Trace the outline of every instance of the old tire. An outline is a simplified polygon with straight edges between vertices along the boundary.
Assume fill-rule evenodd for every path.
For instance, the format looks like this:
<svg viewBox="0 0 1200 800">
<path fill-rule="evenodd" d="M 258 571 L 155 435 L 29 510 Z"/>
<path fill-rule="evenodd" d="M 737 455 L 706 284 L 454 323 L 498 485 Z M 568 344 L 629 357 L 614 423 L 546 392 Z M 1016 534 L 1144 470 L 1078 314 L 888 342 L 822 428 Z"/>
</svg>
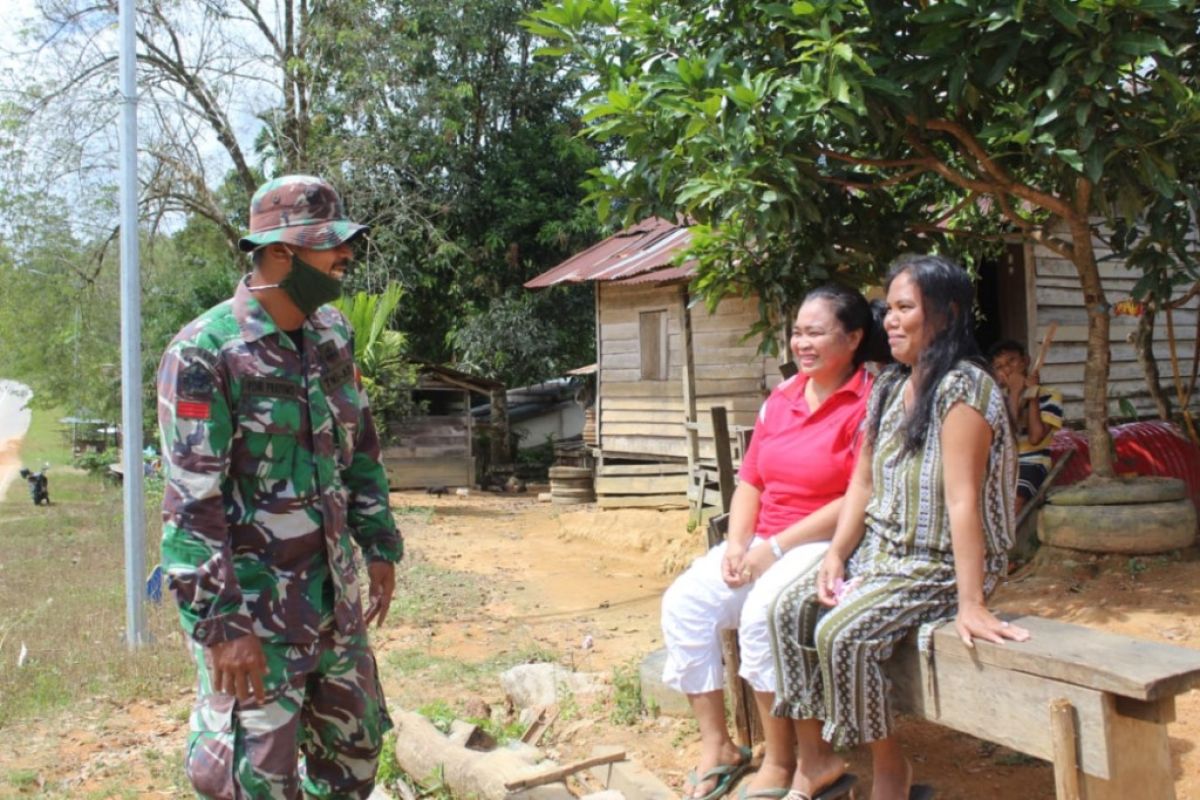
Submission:
<svg viewBox="0 0 1200 800">
<path fill-rule="evenodd" d="M 1094 506 L 1175 502 L 1187 498 L 1187 487 L 1182 479 L 1167 477 L 1146 477 L 1127 479 L 1118 479 L 1077 484 L 1053 490 L 1047 494 L 1047 503 L 1060 506 Z"/>
<path fill-rule="evenodd" d="M 593 476 L 593 471 L 591 468 L 567 466 L 551 466 L 548 471 L 548 475 L 552 480 L 557 478 L 562 479 L 586 479 L 590 481 Z"/>
<path fill-rule="evenodd" d="M 1038 538 L 1044 544 L 1064 548 L 1105 553 L 1144 554 L 1165 552 L 1189 546 L 1195 540 L 1197 519 L 1196 511 L 1189 498 L 1165 502 L 1148 502 L 1126 505 L 1069 505 L 1047 504 L 1040 511 L 1038 518 Z"/>
</svg>

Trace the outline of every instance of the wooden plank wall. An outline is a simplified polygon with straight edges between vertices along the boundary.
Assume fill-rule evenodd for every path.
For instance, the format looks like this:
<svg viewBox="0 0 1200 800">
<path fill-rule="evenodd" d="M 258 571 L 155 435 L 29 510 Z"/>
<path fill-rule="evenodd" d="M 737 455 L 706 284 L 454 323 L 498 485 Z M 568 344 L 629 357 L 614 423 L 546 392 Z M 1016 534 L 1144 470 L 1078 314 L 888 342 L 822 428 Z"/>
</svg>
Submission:
<svg viewBox="0 0 1200 800">
<path fill-rule="evenodd" d="M 1035 265 L 1034 313 L 1031 317 L 1030 346 L 1035 351 L 1050 322 L 1059 323 L 1055 341 L 1041 374 L 1042 383 L 1059 387 L 1063 391 L 1066 418 L 1071 422 L 1083 422 L 1083 375 L 1086 358 L 1087 323 L 1081 287 L 1076 270 L 1070 262 L 1038 245 L 1032 252 Z M 1138 319 L 1128 316 L 1113 316 L 1111 320 L 1111 356 L 1109 390 L 1110 414 L 1115 420 L 1124 417 L 1118 404 L 1121 398 L 1129 399 L 1141 416 L 1155 416 L 1156 409 L 1147 391 L 1143 372 L 1137 361 L 1131 341 Z M 1129 297 L 1141 272 L 1131 271 L 1096 239 L 1097 257 L 1108 303 L 1112 306 Z M 1194 300 L 1185 308 L 1174 312 L 1177 352 L 1185 377 L 1189 375 L 1197 331 L 1198 302 Z M 1163 388 L 1175 403 L 1165 316 L 1160 314 L 1155 322 L 1154 349 Z M 1198 397 L 1192 407 L 1200 406 Z"/>
<path fill-rule="evenodd" d="M 628 454 L 647 458 L 686 459 L 685 418 L 682 372 L 684 348 L 682 339 L 680 285 L 637 285 L 628 287 L 600 282 L 597 294 L 599 329 L 599 423 L 600 447 L 607 454 Z M 696 406 L 702 426 L 701 458 L 714 458 L 708 409 L 723 404 L 730 410 L 729 425 L 752 425 L 766 390 L 780 381 L 776 358 L 757 355 L 757 340 L 741 340 L 759 317 L 756 302 L 726 298 L 711 315 L 700 302 L 691 308 L 697 395 Z M 640 313 L 658 310 L 667 312 L 667 380 L 661 381 L 642 380 L 638 338 Z"/>
</svg>

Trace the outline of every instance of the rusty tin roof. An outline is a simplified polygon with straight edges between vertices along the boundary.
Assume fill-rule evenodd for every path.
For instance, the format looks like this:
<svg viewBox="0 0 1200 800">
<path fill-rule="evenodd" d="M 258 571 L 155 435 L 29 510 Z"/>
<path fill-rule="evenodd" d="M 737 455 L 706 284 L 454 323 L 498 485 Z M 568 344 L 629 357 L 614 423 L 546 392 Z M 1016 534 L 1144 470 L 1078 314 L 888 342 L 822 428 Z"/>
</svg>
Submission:
<svg viewBox="0 0 1200 800">
<path fill-rule="evenodd" d="M 650 217 L 603 240 L 525 283 L 525 288 L 543 288 L 562 283 L 576 283 L 588 281 L 609 281 L 629 284 L 640 283 L 657 283 L 689 278 L 694 274 L 695 262 L 689 261 L 677 266 L 672 262 L 678 253 L 691 245 L 691 236 L 687 226 L 655 217 Z"/>
</svg>

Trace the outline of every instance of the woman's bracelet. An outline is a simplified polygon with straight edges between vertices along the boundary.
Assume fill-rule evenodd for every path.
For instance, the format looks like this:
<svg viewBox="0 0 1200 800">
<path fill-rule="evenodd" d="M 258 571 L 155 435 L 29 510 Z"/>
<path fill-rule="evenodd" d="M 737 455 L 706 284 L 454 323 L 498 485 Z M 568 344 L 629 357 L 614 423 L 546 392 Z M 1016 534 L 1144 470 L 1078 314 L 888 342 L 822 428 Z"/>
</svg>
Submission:
<svg viewBox="0 0 1200 800">
<path fill-rule="evenodd" d="M 773 536 L 769 538 L 769 545 L 777 560 L 783 558 L 784 552 L 778 540 L 777 536 Z"/>
</svg>

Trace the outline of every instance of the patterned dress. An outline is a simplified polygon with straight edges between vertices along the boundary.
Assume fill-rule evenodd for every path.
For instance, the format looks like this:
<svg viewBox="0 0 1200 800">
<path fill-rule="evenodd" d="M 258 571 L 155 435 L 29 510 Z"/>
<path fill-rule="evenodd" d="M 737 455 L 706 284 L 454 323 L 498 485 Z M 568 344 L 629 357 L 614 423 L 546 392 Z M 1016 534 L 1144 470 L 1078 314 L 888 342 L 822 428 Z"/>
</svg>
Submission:
<svg viewBox="0 0 1200 800">
<path fill-rule="evenodd" d="M 946 374 L 936 390 L 934 411 L 922 449 L 906 455 L 903 450 L 906 415 L 903 400 L 905 381 L 897 368 L 879 378 L 869 403 L 868 421 L 879 403 L 884 407 L 872 455 L 873 492 L 867 506 L 864 538 L 846 564 L 846 579 L 862 579 L 832 610 L 821 606 L 816 599 L 816 574 L 809 574 L 795 581 L 777 597 L 771 615 L 771 633 L 779 684 L 774 714 L 802 719 L 825 719 L 822 737 L 838 746 L 846 747 L 890 737 L 892 729 L 889 682 L 882 668 L 901 638 L 925 623 L 952 617 L 957 612 L 957 592 L 948 508 L 945 503 L 941 433 L 945 418 L 954 405 L 963 402 L 984 416 L 993 432 L 980 502 L 986 553 L 984 591 L 989 596 L 1004 573 L 1013 536 L 1016 451 L 1002 392 L 985 369 L 964 360 Z"/>
</svg>

